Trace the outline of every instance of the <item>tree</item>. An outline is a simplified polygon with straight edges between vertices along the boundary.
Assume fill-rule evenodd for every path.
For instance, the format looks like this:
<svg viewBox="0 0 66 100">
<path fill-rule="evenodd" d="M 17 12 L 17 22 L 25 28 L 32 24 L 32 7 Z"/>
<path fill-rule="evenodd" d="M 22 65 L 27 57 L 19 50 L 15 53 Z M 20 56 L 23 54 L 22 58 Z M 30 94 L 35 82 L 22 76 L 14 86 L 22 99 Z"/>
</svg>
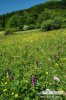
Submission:
<svg viewBox="0 0 66 100">
<path fill-rule="evenodd" d="M 62 2 L 66 2 L 66 0 L 62 0 Z"/>
<path fill-rule="evenodd" d="M 40 26 L 43 21 L 48 21 L 46 20 L 53 19 L 51 18 L 55 15 L 55 11 L 54 10 L 50 10 L 46 8 L 39 16 L 38 19 L 38 23 Z"/>
<path fill-rule="evenodd" d="M 9 18 L 7 24 L 6 23 L 6 28 L 15 27 L 19 26 L 18 25 L 19 16 L 15 15 L 13 15 L 13 16 Z"/>
</svg>

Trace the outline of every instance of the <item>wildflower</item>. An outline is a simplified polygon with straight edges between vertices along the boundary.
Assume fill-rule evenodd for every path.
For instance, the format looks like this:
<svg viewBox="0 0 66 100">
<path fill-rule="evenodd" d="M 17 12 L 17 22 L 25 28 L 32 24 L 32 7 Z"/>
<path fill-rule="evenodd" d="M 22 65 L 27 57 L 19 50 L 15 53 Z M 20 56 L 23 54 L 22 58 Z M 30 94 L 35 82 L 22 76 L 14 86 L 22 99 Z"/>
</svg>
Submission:
<svg viewBox="0 0 66 100">
<path fill-rule="evenodd" d="M 50 89 L 46 89 L 46 91 L 50 91 Z"/>
<path fill-rule="evenodd" d="M 7 83 L 8 82 L 5 82 L 5 86 Z"/>
<path fill-rule="evenodd" d="M 32 43 L 33 43 L 33 40 L 29 41 Z"/>
<path fill-rule="evenodd" d="M 58 63 L 56 63 L 55 66 L 58 67 Z"/>
<path fill-rule="evenodd" d="M 36 65 L 35 68 L 36 71 L 38 69 Z"/>
<path fill-rule="evenodd" d="M 36 82 L 36 80 L 35 76 L 32 75 L 32 85 L 34 86 Z"/>
<path fill-rule="evenodd" d="M 46 72 L 46 75 L 48 75 L 48 72 Z"/>
<path fill-rule="evenodd" d="M 12 92 L 12 95 L 14 95 L 14 92 Z"/>
<path fill-rule="evenodd" d="M 18 93 L 16 93 L 15 96 L 15 98 L 18 98 Z"/>
<path fill-rule="evenodd" d="M 66 93 L 62 90 L 59 92 L 62 94 Z"/>
<path fill-rule="evenodd" d="M 10 76 L 10 79 L 11 81 L 14 80 L 14 77 L 12 73 Z"/>
<path fill-rule="evenodd" d="M 48 85 L 51 85 L 51 83 L 47 82 Z"/>
<path fill-rule="evenodd" d="M 2 81 L 4 80 L 3 78 Z"/>
<path fill-rule="evenodd" d="M 57 77 L 54 77 L 54 80 L 59 82 L 61 80 Z"/>
<path fill-rule="evenodd" d="M 8 89 L 4 89 L 3 92 L 6 92 L 7 90 Z"/>
</svg>

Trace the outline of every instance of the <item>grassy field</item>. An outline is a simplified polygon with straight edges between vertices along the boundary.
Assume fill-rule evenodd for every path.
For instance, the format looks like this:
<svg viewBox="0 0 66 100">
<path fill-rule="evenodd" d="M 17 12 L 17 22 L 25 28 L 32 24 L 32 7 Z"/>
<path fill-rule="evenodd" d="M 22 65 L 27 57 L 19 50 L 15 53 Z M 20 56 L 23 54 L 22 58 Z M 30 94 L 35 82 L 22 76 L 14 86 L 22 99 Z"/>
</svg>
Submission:
<svg viewBox="0 0 66 100">
<path fill-rule="evenodd" d="M 3 36 L 3 33 L 0 32 L 1 36 L 0 34 L 0 100 L 41 100 L 36 94 L 42 91 L 47 89 L 61 91 L 64 96 L 60 96 L 60 99 L 55 99 L 58 100 L 66 100 L 65 96 L 66 86 L 66 29 L 60 29 L 62 30 L 58 30 L 46 32 L 42 32 L 38 30 L 22 32 L 17 32 L 16 34 L 7 36 Z M 53 99 L 48 99 L 51 100 Z"/>
</svg>

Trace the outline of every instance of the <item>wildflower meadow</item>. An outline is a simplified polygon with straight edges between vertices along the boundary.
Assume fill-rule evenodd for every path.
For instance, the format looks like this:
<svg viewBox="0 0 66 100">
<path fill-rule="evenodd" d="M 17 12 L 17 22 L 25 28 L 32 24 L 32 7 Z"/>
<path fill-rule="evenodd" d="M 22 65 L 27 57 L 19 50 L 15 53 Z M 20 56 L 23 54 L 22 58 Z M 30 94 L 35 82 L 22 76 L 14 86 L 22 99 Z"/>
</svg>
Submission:
<svg viewBox="0 0 66 100">
<path fill-rule="evenodd" d="M 46 32 L 42 32 L 39 30 L 32 30 L 20 32 L 17 32 L 12 35 L 4 36 L 3 33 L 0 32 L 0 100 L 44 100 L 43 98 L 42 98 L 38 95 L 40 92 L 45 90 L 48 89 L 55 91 L 60 91 L 62 95 L 58 96 L 60 97 L 55 99 L 54 100 L 66 100 L 66 29 L 61 29 L 59 30 L 50 31 Z M 53 100 L 52 98 L 47 99 L 47 97 L 45 100 Z"/>
</svg>

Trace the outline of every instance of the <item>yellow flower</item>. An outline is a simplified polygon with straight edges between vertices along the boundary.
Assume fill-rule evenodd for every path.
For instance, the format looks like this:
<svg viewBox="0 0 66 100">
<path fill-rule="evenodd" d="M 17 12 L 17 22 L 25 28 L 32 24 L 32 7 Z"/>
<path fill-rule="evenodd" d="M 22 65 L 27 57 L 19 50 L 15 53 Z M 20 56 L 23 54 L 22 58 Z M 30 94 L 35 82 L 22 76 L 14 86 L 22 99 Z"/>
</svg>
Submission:
<svg viewBox="0 0 66 100">
<path fill-rule="evenodd" d="M 48 75 L 48 72 L 46 72 L 46 75 Z"/>
<path fill-rule="evenodd" d="M 14 95 L 14 92 L 12 92 L 12 95 Z"/>
<path fill-rule="evenodd" d="M 7 83 L 8 82 L 5 82 L 5 86 Z"/>
<path fill-rule="evenodd" d="M 38 69 L 36 65 L 35 68 L 36 71 Z"/>
<path fill-rule="evenodd" d="M 58 67 L 58 64 L 56 62 L 55 66 Z"/>
<path fill-rule="evenodd" d="M 62 95 L 63 94 L 66 93 L 62 90 L 60 91 Z"/>
<path fill-rule="evenodd" d="M 7 90 L 8 89 L 4 89 L 3 92 L 6 92 Z"/>
<path fill-rule="evenodd" d="M 18 98 L 18 94 L 16 92 L 15 97 Z"/>
<path fill-rule="evenodd" d="M 4 80 L 3 78 L 2 80 Z"/>
</svg>

